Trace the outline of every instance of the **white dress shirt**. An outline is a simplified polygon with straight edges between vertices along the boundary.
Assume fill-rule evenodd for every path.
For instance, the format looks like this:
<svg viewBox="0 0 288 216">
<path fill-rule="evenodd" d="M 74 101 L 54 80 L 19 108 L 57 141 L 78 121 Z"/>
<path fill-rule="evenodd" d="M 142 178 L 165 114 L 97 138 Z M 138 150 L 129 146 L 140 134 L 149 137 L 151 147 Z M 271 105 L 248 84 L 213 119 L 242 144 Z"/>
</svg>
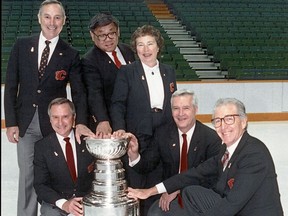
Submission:
<svg viewBox="0 0 288 216">
<path fill-rule="evenodd" d="M 156 108 L 163 109 L 164 95 L 164 90 L 163 81 L 160 73 L 159 64 L 159 63 L 157 59 L 157 63 L 154 67 L 150 67 L 142 63 L 146 78 L 149 91 L 151 108 Z"/>
<path fill-rule="evenodd" d="M 43 51 L 46 46 L 46 45 L 45 41 L 47 40 L 43 35 L 42 31 L 40 34 L 38 48 L 38 67 L 39 69 L 42 53 Z M 48 64 L 55 49 L 57 43 L 59 39 L 59 36 L 56 36 L 56 37 L 48 41 L 52 42 L 49 45 L 50 50 L 48 59 L 47 64 Z M 35 50 L 34 49 L 32 46 L 31 51 L 31 52 Z"/>
</svg>

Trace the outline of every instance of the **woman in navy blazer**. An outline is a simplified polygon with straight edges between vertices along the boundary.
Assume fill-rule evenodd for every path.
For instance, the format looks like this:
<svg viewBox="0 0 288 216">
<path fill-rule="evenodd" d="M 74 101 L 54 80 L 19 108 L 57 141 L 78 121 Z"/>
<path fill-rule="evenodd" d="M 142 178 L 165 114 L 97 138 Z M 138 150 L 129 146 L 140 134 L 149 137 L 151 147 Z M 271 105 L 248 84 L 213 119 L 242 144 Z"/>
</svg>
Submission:
<svg viewBox="0 0 288 216">
<path fill-rule="evenodd" d="M 113 131 L 120 132 L 128 131 L 136 135 L 141 144 L 142 151 L 146 147 L 140 142 L 152 138 L 156 127 L 172 120 L 170 100 L 173 93 L 176 89 L 176 82 L 175 71 L 171 66 L 160 63 L 157 59 L 164 42 L 164 40 L 157 29 L 151 26 L 143 26 L 138 28 L 132 35 L 132 47 L 137 53 L 140 60 L 137 60 L 129 65 L 122 66 L 119 71 L 116 78 L 112 99 L 111 113 L 112 119 Z M 154 90 L 160 90 L 157 92 Z"/>
<path fill-rule="evenodd" d="M 139 59 L 129 65 L 122 66 L 119 71 L 116 78 L 112 97 L 111 112 L 113 131 L 120 134 L 127 131 L 135 134 L 140 144 L 140 152 L 144 151 L 150 141 L 152 140 L 155 129 L 163 124 L 172 120 L 171 107 L 170 102 L 171 96 L 176 89 L 176 80 L 175 71 L 171 66 L 160 63 L 157 58 L 164 44 L 164 40 L 157 28 L 145 24 L 144 26 L 137 28 L 131 37 L 131 47 L 136 52 Z M 138 174 L 128 166 L 128 159 L 124 164 L 126 171 L 129 185 L 143 188 L 153 184 L 161 179 L 161 171 L 160 167 L 147 176 Z M 145 215 L 142 210 L 141 215 Z"/>
</svg>

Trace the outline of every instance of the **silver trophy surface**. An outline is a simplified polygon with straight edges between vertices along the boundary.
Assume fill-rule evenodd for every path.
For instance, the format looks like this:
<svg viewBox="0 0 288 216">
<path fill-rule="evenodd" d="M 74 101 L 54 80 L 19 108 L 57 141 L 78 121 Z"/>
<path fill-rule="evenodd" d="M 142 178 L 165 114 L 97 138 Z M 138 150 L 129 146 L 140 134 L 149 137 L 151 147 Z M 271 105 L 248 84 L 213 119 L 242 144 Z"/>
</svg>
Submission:
<svg viewBox="0 0 288 216">
<path fill-rule="evenodd" d="M 94 179 L 92 183 L 92 191 L 87 195 L 83 197 L 84 216 L 139 216 L 139 202 L 133 199 L 128 198 L 126 193 L 127 185 L 125 178 L 125 171 L 123 168 L 123 164 L 119 158 L 121 157 L 126 153 L 129 140 L 125 139 L 102 139 L 86 138 L 86 145 L 89 152 L 96 158 L 94 172 Z"/>
</svg>

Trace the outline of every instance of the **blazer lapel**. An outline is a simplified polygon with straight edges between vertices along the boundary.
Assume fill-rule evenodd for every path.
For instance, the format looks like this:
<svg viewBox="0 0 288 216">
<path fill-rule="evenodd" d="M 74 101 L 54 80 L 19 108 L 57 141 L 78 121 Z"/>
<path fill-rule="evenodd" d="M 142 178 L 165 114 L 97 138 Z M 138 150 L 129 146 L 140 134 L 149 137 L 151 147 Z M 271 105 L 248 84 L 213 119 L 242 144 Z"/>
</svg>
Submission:
<svg viewBox="0 0 288 216">
<path fill-rule="evenodd" d="M 163 83 L 164 92 L 164 96 L 166 95 L 170 95 L 171 93 L 170 94 L 170 89 L 167 77 L 166 76 L 166 72 L 162 64 L 159 61 L 159 68 Z M 168 103 L 170 103 L 170 101 L 166 101 L 171 98 L 169 97 L 164 97 L 163 106 L 163 110 L 165 110 L 167 102 Z"/>
<path fill-rule="evenodd" d="M 129 56 L 125 55 L 126 52 L 127 54 L 126 49 L 123 45 L 122 47 L 122 44 L 119 44 L 118 47 L 126 63 L 126 64 L 130 64 L 133 63 L 129 60 L 131 59 L 127 59 L 128 57 Z"/>
<path fill-rule="evenodd" d="M 226 169 L 228 172 L 231 166 L 232 166 L 234 162 L 237 158 L 239 154 L 245 145 L 246 141 L 248 137 L 248 133 L 246 132 L 245 131 L 239 143 L 232 156 L 229 160 L 229 161 L 227 165 Z"/>
<path fill-rule="evenodd" d="M 194 156 L 198 150 L 198 147 L 201 141 L 201 137 L 199 127 L 199 126 L 196 121 L 195 123 L 195 127 L 194 132 L 191 138 L 189 147 L 188 152 L 188 167 L 190 167 L 194 164 L 194 160 L 197 158 Z"/>
<path fill-rule="evenodd" d="M 75 140 L 76 144 L 77 160 L 77 164 L 78 176 L 79 176 L 83 175 L 81 174 L 83 170 L 81 168 L 85 167 L 84 163 L 84 159 L 83 155 L 87 153 L 88 150 L 86 149 L 84 140 L 81 137 L 81 141 L 80 145 L 76 140 L 76 137 Z"/>
<path fill-rule="evenodd" d="M 31 69 L 33 73 L 33 78 L 36 84 L 37 83 L 39 82 L 38 61 L 38 48 L 39 36 L 34 36 L 36 37 L 33 37 L 28 45 L 28 53 L 27 51 L 28 59 L 28 63 L 29 61 L 32 68 L 33 69 Z"/>
<path fill-rule="evenodd" d="M 172 157 L 174 162 L 178 164 L 178 168 L 180 164 L 180 144 L 178 130 L 176 126 L 171 127 L 169 131 L 170 131 L 169 138 L 170 142 L 169 146 Z"/>
<path fill-rule="evenodd" d="M 63 151 L 59 142 L 55 133 L 52 138 L 52 141 L 51 141 L 54 154 L 56 158 L 60 158 L 59 159 L 58 161 L 62 164 L 61 167 L 67 167 L 67 171 L 68 169 L 65 157 Z"/>
<path fill-rule="evenodd" d="M 144 89 L 146 93 L 146 95 L 148 99 L 147 101 L 149 101 L 149 106 L 151 106 L 150 101 L 150 97 L 149 90 L 145 74 L 143 67 L 140 61 L 139 60 L 135 62 L 136 66 L 136 73 L 138 73 L 138 78 L 140 79 Z"/>
</svg>

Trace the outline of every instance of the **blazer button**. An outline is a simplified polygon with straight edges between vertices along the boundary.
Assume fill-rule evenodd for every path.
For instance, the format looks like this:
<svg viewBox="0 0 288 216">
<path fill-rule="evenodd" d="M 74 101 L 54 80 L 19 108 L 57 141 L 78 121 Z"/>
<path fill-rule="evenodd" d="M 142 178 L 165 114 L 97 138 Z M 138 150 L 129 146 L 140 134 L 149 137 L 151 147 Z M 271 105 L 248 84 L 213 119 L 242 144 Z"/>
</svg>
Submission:
<svg viewBox="0 0 288 216">
<path fill-rule="evenodd" d="M 38 91 L 36 92 L 40 94 L 41 92 L 41 90 L 36 90 Z"/>
</svg>

